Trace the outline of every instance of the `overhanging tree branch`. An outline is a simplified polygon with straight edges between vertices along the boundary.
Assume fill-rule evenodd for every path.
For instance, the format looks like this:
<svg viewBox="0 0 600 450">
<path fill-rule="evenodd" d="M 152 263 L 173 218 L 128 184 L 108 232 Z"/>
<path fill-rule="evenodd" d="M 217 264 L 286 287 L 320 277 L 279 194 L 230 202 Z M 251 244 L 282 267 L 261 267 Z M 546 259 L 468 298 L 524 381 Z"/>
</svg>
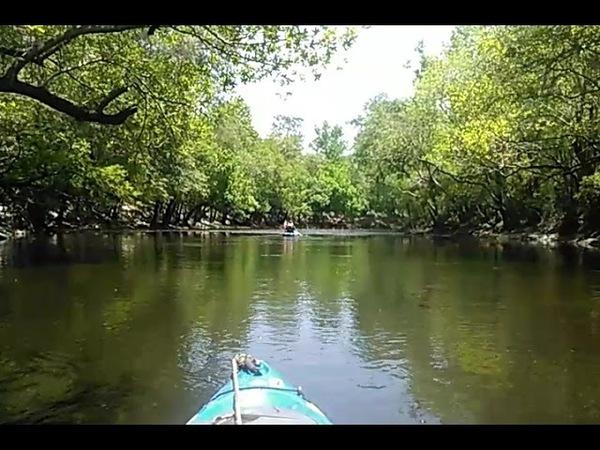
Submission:
<svg viewBox="0 0 600 450">
<path fill-rule="evenodd" d="M 137 106 L 131 106 L 114 114 L 103 113 L 103 109 L 113 100 L 127 90 L 125 87 L 114 91 L 101 101 L 98 110 L 89 110 L 81 106 L 76 105 L 70 101 L 53 94 L 43 87 L 40 87 L 25 83 L 15 79 L 11 80 L 5 76 L 0 78 L 0 92 L 19 94 L 38 101 L 57 111 L 64 113 L 72 117 L 78 121 L 92 122 L 109 125 L 118 125 L 123 123 L 131 116 L 137 112 Z"/>
<path fill-rule="evenodd" d="M 121 87 L 115 89 L 108 94 L 104 99 L 100 101 L 98 106 L 97 109 L 98 112 L 102 112 L 108 105 L 111 102 L 128 91 L 128 87 Z"/>
<path fill-rule="evenodd" d="M 6 74 L 10 78 L 16 78 L 19 73 L 28 63 L 34 62 L 41 64 L 46 59 L 51 56 L 63 47 L 78 37 L 85 35 L 96 34 L 116 33 L 136 29 L 148 27 L 145 25 L 133 25 L 87 26 L 73 27 L 62 34 L 43 43 L 36 43 L 11 65 Z"/>
<path fill-rule="evenodd" d="M 108 114 L 103 112 L 110 102 L 126 92 L 128 88 L 122 87 L 114 90 L 100 101 L 97 110 L 90 110 L 52 93 L 43 86 L 36 86 L 19 80 L 18 75 L 28 64 L 33 63 L 40 65 L 47 59 L 75 39 L 81 36 L 96 34 L 117 33 L 137 29 L 148 28 L 148 25 L 106 25 L 92 26 L 86 25 L 71 28 L 59 35 L 42 43 L 37 43 L 24 50 L 20 49 L 0 48 L 0 53 L 17 58 L 0 79 L 0 92 L 22 95 L 38 101 L 55 110 L 71 116 L 76 120 L 111 125 L 119 125 L 123 123 L 137 111 L 137 107 L 132 106 L 113 114 Z M 157 27 L 151 25 L 151 29 Z"/>
</svg>

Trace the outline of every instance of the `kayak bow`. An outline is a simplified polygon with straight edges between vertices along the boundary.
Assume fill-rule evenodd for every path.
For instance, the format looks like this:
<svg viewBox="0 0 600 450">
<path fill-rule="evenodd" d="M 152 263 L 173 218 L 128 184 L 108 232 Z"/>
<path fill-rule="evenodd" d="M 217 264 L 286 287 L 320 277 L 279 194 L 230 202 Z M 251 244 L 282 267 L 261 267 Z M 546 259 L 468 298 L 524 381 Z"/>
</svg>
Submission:
<svg viewBox="0 0 600 450">
<path fill-rule="evenodd" d="M 273 424 L 303 424 L 324 425 L 333 424 L 320 409 L 304 397 L 300 387 L 296 387 L 286 381 L 282 375 L 264 361 L 257 360 L 246 354 L 240 354 L 232 359 L 232 376 L 186 424 L 191 425 L 209 424 L 220 425 L 242 424 L 246 425 Z"/>
</svg>

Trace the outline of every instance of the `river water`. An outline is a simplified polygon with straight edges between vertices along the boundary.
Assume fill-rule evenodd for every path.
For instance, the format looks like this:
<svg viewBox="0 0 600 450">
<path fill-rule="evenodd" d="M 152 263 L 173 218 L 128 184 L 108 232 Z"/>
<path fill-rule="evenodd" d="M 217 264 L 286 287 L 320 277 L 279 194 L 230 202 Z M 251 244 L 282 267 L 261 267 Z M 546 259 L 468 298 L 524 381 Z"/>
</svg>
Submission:
<svg viewBox="0 0 600 450">
<path fill-rule="evenodd" d="M 549 250 L 468 243 L 437 242 L 382 235 L 334 235 L 311 233 L 298 239 L 284 239 L 277 235 L 73 235 L 43 243 L 12 242 L 0 245 L 0 423 L 181 424 L 188 420 L 228 376 L 232 355 L 243 350 L 270 362 L 294 383 L 336 423 L 350 424 L 473 423 L 600 423 L 600 263 L 594 255 L 572 250 Z"/>
</svg>

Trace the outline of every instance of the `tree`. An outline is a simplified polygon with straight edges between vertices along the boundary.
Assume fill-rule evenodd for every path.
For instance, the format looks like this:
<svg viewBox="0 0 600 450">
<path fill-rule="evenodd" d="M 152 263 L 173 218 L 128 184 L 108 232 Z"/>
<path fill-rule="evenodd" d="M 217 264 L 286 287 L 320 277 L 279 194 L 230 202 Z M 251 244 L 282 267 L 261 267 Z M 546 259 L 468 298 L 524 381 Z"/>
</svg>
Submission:
<svg viewBox="0 0 600 450">
<path fill-rule="evenodd" d="M 343 137 L 344 133 L 342 128 L 338 125 L 331 126 L 326 120 L 321 127 L 315 127 L 316 138 L 310 143 L 310 148 L 317 153 L 322 155 L 329 160 L 335 160 L 340 158 L 344 153 L 346 151 L 347 145 Z"/>
<path fill-rule="evenodd" d="M 340 44 L 347 49 L 352 43 L 356 33 L 350 28 L 340 34 L 336 28 L 316 27 L 311 30 L 300 26 L 180 26 L 116 25 L 84 25 L 80 26 L 5 26 L 0 32 L 0 92 L 15 94 L 33 99 L 78 121 L 112 125 L 121 125 L 138 110 L 138 105 L 126 103 L 153 95 L 161 95 L 156 85 L 148 87 L 138 81 L 145 76 L 138 63 L 142 58 L 159 61 L 165 58 L 176 59 L 181 65 L 193 65 L 203 74 L 204 82 L 199 83 L 200 90 L 216 85 L 216 91 L 233 88 L 238 82 L 253 81 L 274 74 L 283 82 L 290 82 L 298 73 L 298 63 L 306 65 L 318 74 L 319 68 L 328 63 Z M 125 81 L 125 85 L 117 85 L 116 80 L 102 92 L 98 86 L 89 86 L 89 79 L 101 79 L 106 70 L 116 70 Z M 70 99 L 70 92 L 75 85 L 86 87 L 87 100 L 77 103 Z M 125 95 L 133 89 L 138 95 Z"/>
</svg>

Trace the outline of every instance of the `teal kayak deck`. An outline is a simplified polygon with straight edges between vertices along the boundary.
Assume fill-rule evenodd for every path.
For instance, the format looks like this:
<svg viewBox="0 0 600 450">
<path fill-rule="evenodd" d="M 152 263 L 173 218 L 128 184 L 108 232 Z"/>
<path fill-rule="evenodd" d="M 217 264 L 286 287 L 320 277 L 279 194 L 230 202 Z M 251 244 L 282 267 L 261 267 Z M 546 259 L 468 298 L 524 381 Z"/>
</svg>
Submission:
<svg viewBox="0 0 600 450">
<path fill-rule="evenodd" d="M 304 397 L 300 388 L 292 385 L 277 371 L 264 361 L 256 361 L 257 374 L 247 369 L 240 369 L 237 375 L 239 389 L 237 403 L 240 409 L 243 424 L 308 424 L 323 425 L 332 423 L 320 409 Z M 187 423 L 191 425 L 200 424 L 234 424 L 233 418 L 234 412 L 234 386 L 231 377 Z"/>
</svg>

